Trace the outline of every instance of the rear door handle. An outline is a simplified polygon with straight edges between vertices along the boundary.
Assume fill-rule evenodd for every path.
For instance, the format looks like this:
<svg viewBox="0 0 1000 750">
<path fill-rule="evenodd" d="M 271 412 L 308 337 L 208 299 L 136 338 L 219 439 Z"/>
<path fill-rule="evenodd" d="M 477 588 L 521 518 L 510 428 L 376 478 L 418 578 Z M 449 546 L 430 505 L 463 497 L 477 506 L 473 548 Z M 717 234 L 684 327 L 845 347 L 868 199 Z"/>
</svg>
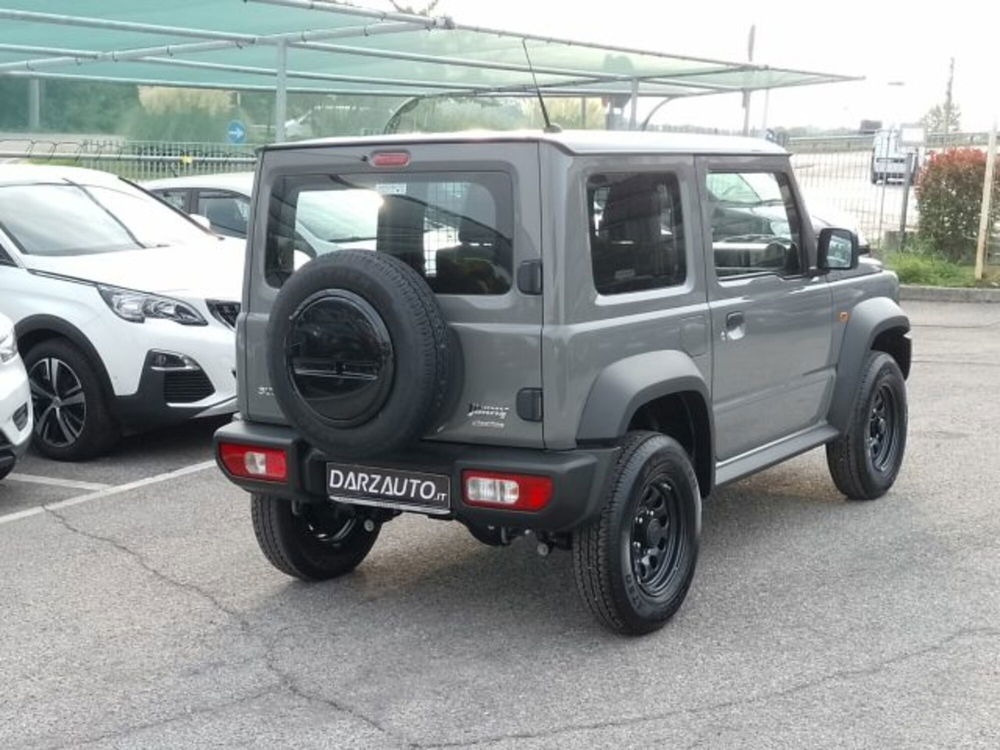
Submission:
<svg viewBox="0 0 1000 750">
<path fill-rule="evenodd" d="M 726 317 L 725 329 L 723 333 L 723 338 L 732 341 L 738 340 L 744 337 L 746 331 L 745 318 L 744 314 L 739 311 L 729 313 Z"/>
</svg>

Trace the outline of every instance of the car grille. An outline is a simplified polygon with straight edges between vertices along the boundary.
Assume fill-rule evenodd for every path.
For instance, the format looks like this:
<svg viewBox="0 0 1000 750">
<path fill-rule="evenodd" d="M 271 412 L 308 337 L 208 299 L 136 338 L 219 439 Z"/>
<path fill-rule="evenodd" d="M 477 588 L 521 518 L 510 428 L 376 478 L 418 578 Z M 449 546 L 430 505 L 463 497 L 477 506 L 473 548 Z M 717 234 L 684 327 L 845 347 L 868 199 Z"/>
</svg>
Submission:
<svg viewBox="0 0 1000 750">
<path fill-rule="evenodd" d="M 239 302 L 209 300 L 207 303 L 210 311 L 215 318 L 229 327 L 235 329 L 237 318 L 241 310 L 241 306 Z"/>
<path fill-rule="evenodd" d="M 26 426 L 28 419 L 28 405 L 26 403 L 16 410 L 13 416 L 13 420 L 15 425 L 18 430 L 22 430 Z"/>
<path fill-rule="evenodd" d="M 181 404 L 197 402 L 213 394 L 215 390 L 205 372 L 200 371 L 190 371 L 168 372 L 164 374 L 164 399 L 169 404 Z"/>
</svg>

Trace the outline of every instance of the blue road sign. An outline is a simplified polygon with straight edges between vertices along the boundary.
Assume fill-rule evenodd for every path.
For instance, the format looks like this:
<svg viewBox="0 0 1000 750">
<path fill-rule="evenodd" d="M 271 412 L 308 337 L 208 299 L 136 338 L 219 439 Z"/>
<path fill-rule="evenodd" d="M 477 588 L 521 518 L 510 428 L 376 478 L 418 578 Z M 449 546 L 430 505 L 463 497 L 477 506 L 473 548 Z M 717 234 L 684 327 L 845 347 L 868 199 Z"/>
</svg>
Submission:
<svg viewBox="0 0 1000 750">
<path fill-rule="evenodd" d="M 247 133 L 247 128 L 242 122 L 234 120 L 229 123 L 227 127 L 227 133 L 228 141 L 233 144 L 241 144 L 245 142 Z"/>
</svg>

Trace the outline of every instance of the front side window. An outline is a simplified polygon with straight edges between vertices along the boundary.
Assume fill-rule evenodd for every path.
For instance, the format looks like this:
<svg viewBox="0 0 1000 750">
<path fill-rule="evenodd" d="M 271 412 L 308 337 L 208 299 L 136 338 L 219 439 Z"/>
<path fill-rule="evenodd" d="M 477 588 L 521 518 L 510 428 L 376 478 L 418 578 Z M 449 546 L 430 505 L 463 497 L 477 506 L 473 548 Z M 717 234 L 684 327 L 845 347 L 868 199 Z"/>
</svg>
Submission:
<svg viewBox="0 0 1000 750">
<path fill-rule="evenodd" d="M 171 205 L 175 208 L 181 211 L 187 211 L 187 195 L 188 191 L 185 189 L 163 189 L 151 191 L 157 196 Z"/>
<path fill-rule="evenodd" d="M 291 176 L 277 179 L 269 203 L 266 260 L 268 282 L 278 287 L 309 258 L 343 249 L 363 249 L 390 254 L 408 264 L 424 277 L 433 291 L 440 294 L 481 295 L 505 294 L 511 288 L 513 259 L 513 189 L 510 175 L 500 172 L 429 173 Z"/>
<path fill-rule="evenodd" d="M 634 173 L 597 174 L 589 178 L 587 192 L 589 213 L 591 257 L 595 287 L 599 294 L 608 295 L 675 286 L 684 283 L 686 275 L 685 248 L 678 178 L 672 174 Z"/>
<path fill-rule="evenodd" d="M 752 274 L 772 273 L 785 276 L 802 274 L 801 244 L 801 226 L 798 212 L 787 176 L 782 173 L 764 172 L 710 172 L 707 177 L 707 192 L 714 264 L 719 278 Z"/>
<path fill-rule="evenodd" d="M 201 191 L 199 195 L 197 212 L 208 219 L 213 229 L 220 234 L 233 237 L 242 238 L 246 237 L 249 212 L 249 199 L 243 196 L 225 191 Z"/>
<path fill-rule="evenodd" d="M 163 203 L 123 182 L 115 186 L 81 184 L 65 181 L 52 183 L 0 186 L 0 224 L 24 254 L 44 256 L 70 256 L 143 249 L 204 241 L 212 236 Z"/>
</svg>

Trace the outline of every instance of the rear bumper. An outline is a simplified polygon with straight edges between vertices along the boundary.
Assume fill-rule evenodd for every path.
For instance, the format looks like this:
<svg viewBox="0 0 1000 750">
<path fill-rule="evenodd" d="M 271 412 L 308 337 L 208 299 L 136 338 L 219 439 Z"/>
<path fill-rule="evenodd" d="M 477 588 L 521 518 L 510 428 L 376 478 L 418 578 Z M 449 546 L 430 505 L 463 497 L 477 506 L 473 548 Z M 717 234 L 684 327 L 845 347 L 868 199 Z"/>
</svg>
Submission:
<svg viewBox="0 0 1000 750">
<path fill-rule="evenodd" d="M 479 526 L 498 526 L 554 532 L 565 532 L 587 523 L 599 514 L 603 506 L 607 476 L 618 454 L 618 448 L 579 449 L 568 451 L 553 451 L 423 442 L 405 455 L 394 456 L 392 461 L 382 460 L 366 462 L 380 467 L 450 475 L 452 486 L 452 508 L 444 517 Z M 293 430 L 285 427 L 235 421 L 218 430 L 215 435 L 217 464 L 231 481 L 250 492 L 267 494 L 305 502 L 327 502 L 326 481 L 326 464 L 328 457 L 299 438 Z M 467 469 L 540 475 L 553 478 L 554 493 L 551 500 L 542 510 L 532 512 L 474 507 L 463 504 L 461 496 L 461 473 Z M 289 479 L 283 483 L 250 480 L 230 475 L 218 459 L 218 445 L 223 442 L 281 449 L 287 451 Z"/>
</svg>

